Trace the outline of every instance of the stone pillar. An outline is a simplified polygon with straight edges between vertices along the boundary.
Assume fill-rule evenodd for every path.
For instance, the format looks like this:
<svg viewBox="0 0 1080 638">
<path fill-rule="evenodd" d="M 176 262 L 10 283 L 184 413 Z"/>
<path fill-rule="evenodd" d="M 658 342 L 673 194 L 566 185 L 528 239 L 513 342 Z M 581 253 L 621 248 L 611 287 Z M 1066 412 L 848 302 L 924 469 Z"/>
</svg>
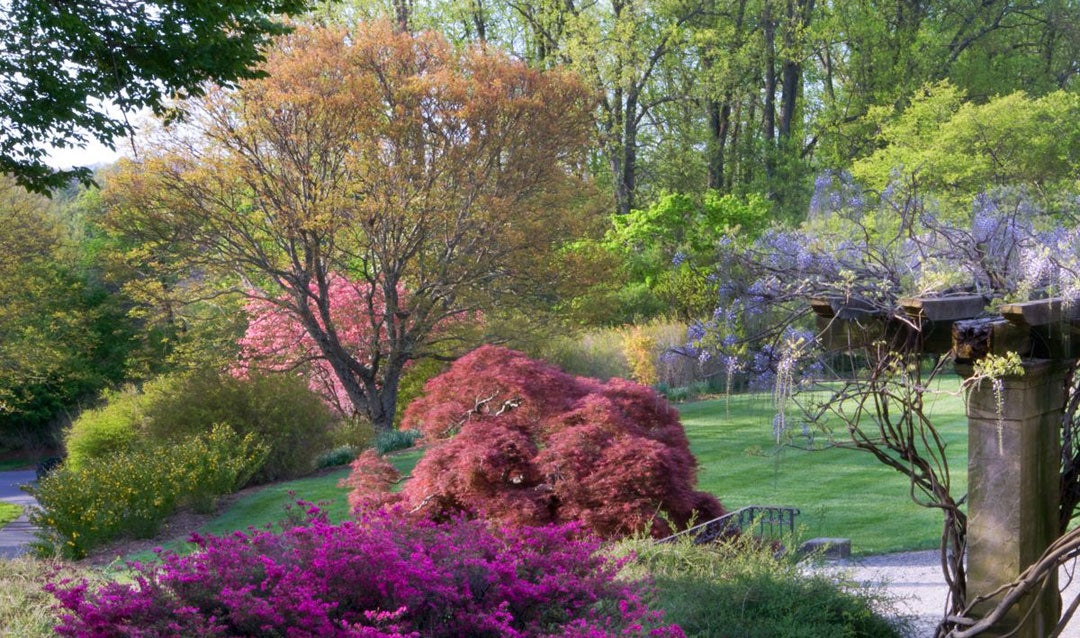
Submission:
<svg viewBox="0 0 1080 638">
<path fill-rule="evenodd" d="M 971 392 L 968 407 L 969 434 L 968 561 L 968 599 L 988 594 L 1003 584 L 1013 581 L 1021 571 L 1034 562 L 1057 536 L 1059 488 L 1060 430 L 1063 402 L 1064 367 L 1060 363 L 1041 360 L 1024 361 L 1025 375 L 1003 378 L 1003 407 L 1000 414 L 992 384 L 987 380 Z M 987 636 L 1001 636 L 1015 629 L 1022 619 L 1027 618 L 1019 632 L 1010 635 L 1019 638 L 1040 638 L 1048 634 L 1059 618 L 1060 607 L 1056 574 L 1042 594 L 1026 596 Z M 993 604 L 986 604 L 975 610 L 977 616 L 988 611 Z"/>
</svg>

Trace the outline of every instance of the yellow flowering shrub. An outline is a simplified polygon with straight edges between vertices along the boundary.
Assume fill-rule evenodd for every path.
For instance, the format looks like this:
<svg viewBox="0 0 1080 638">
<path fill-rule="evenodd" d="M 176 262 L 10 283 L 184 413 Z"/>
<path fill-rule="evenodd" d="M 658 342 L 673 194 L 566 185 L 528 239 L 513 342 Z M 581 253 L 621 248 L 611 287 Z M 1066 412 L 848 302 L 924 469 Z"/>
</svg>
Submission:
<svg viewBox="0 0 1080 638">
<path fill-rule="evenodd" d="M 30 514 L 31 521 L 40 528 L 36 550 L 39 554 L 81 558 L 94 548 L 122 536 L 149 538 L 155 535 L 166 518 L 181 505 L 190 505 L 200 511 L 211 511 L 219 496 L 232 492 L 255 472 L 266 457 L 267 448 L 251 435 L 240 437 L 227 426 L 218 425 L 208 433 L 188 438 L 175 445 L 131 448 L 106 457 L 86 459 L 78 468 L 62 466 L 41 481 L 32 491 L 40 506 Z"/>
</svg>

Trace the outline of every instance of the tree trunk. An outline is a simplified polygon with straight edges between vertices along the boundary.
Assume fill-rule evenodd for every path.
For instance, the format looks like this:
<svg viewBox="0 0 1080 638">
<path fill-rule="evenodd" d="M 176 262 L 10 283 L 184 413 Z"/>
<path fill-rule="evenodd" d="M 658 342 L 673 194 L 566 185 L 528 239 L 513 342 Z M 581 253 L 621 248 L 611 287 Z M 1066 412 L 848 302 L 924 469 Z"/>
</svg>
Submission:
<svg viewBox="0 0 1080 638">
<path fill-rule="evenodd" d="M 411 33 L 410 25 L 411 11 L 411 0 L 393 0 L 393 4 L 394 8 L 396 29 L 402 33 Z"/>
<path fill-rule="evenodd" d="M 638 93 L 635 86 L 626 91 L 626 99 L 623 130 L 621 172 L 617 177 L 618 181 L 618 214 L 627 214 L 633 209 L 636 184 L 636 156 Z"/>
<path fill-rule="evenodd" d="M 764 92 L 763 135 L 765 142 L 765 163 L 766 177 L 771 179 L 775 172 L 774 168 L 775 159 L 774 155 L 776 124 L 776 109 L 775 105 L 776 83 L 776 71 L 775 22 L 772 9 L 772 0 L 765 0 L 762 12 L 762 19 L 764 35 L 765 66 L 764 73 Z"/>
<path fill-rule="evenodd" d="M 800 6 L 796 4 L 796 0 L 787 0 L 785 26 L 783 31 L 784 51 L 781 73 L 781 104 L 779 126 L 779 137 L 783 142 L 790 139 L 801 87 L 801 62 L 797 57 L 798 45 L 796 37 L 803 27 L 808 25 L 809 13 L 813 8 L 813 0 L 807 0 Z"/>
<path fill-rule="evenodd" d="M 708 188 L 721 191 L 724 187 L 724 157 L 730 125 L 730 96 L 727 95 L 722 105 L 714 100 L 707 100 L 707 106 L 710 137 L 708 164 Z"/>
</svg>

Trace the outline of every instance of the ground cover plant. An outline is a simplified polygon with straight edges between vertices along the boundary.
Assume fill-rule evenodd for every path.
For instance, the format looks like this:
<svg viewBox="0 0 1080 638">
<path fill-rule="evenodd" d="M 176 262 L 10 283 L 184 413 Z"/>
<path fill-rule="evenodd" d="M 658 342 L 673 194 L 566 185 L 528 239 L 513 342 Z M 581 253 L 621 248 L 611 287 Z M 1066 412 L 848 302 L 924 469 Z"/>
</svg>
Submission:
<svg viewBox="0 0 1080 638">
<path fill-rule="evenodd" d="M 749 539 L 705 546 L 694 545 L 687 539 L 679 542 L 659 544 L 639 538 L 620 541 L 612 551 L 613 555 L 634 557 L 623 571 L 628 577 L 649 577 L 656 586 L 658 605 L 665 610 L 665 619 L 677 623 L 689 638 L 708 638 L 720 636 L 727 638 L 833 638 L 839 636 L 854 638 L 890 638 L 902 635 L 903 619 L 898 617 L 895 602 L 882 590 L 837 579 L 831 574 L 811 573 L 801 567 L 792 555 L 777 556 L 771 546 L 758 544 Z"/>
<path fill-rule="evenodd" d="M 503 347 L 484 346 L 461 358 L 425 386 L 425 395 L 410 404 L 403 418 L 403 427 L 421 430 L 428 449 L 399 494 L 381 491 L 397 477 L 372 451 L 356 460 L 350 482 L 356 489 L 349 499 L 360 510 L 400 502 L 417 514 L 437 520 L 463 513 L 511 525 L 534 525 L 577 521 L 604 538 L 618 537 L 643 531 L 662 537 L 694 518 L 711 519 L 724 512 L 716 497 L 695 489 L 696 464 L 676 411 L 651 389 L 619 378 L 605 382 L 568 375 L 557 368 Z"/>
<path fill-rule="evenodd" d="M 620 564 L 601 554 L 599 541 L 583 536 L 579 525 L 492 528 L 482 521 L 454 519 L 441 523 L 418 521 L 390 511 L 338 525 L 328 522 L 317 507 L 307 504 L 308 521 L 279 534 L 257 529 L 218 537 L 193 537 L 201 551 L 188 556 L 165 555 L 160 565 L 137 567 L 129 580 L 92 587 L 80 581 L 47 585 L 65 609 L 58 635 L 83 637 L 136 631 L 142 636 L 252 636 L 283 629 L 291 636 L 424 637 L 465 636 L 518 637 L 683 636 L 677 627 L 663 624 L 660 614 L 647 609 L 638 583 L 616 578 Z"/>
<path fill-rule="evenodd" d="M 47 638 L 54 636 L 53 628 L 59 621 L 54 597 L 42 589 L 45 580 L 81 577 L 99 580 L 93 572 L 70 564 L 24 557 L 0 560 L 0 638 Z"/>
</svg>

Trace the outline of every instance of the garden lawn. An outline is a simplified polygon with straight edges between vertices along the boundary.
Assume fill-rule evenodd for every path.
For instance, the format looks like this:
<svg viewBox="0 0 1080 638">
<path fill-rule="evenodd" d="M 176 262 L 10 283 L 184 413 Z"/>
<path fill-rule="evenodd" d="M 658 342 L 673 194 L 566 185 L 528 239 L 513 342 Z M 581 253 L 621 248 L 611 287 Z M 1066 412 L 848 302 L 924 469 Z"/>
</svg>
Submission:
<svg viewBox="0 0 1080 638">
<path fill-rule="evenodd" d="M 774 412 L 771 394 L 732 396 L 729 411 L 724 398 L 678 406 L 692 449 L 698 461 L 699 488 L 717 495 L 729 511 L 748 505 L 796 506 L 801 512 L 795 521 L 802 539 L 818 537 L 851 538 L 853 552 L 864 555 L 938 547 L 942 516 L 935 510 L 920 507 L 911 501 L 908 478 L 876 461 L 868 452 L 848 449 L 830 449 L 813 452 L 777 446 L 772 427 Z M 966 492 L 967 444 L 966 418 L 960 397 L 941 395 L 927 399 L 927 412 L 943 434 L 953 480 L 953 492 L 958 498 Z M 946 380 L 941 387 L 950 391 L 958 389 L 956 380 Z M 836 436 L 845 435 L 841 427 Z"/>
<path fill-rule="evenodd" d="M 0 529 L 15 520 L 23 513 L 23 507 L 13 504 L 4 502 L 0 502 Z"/>
</svg>

